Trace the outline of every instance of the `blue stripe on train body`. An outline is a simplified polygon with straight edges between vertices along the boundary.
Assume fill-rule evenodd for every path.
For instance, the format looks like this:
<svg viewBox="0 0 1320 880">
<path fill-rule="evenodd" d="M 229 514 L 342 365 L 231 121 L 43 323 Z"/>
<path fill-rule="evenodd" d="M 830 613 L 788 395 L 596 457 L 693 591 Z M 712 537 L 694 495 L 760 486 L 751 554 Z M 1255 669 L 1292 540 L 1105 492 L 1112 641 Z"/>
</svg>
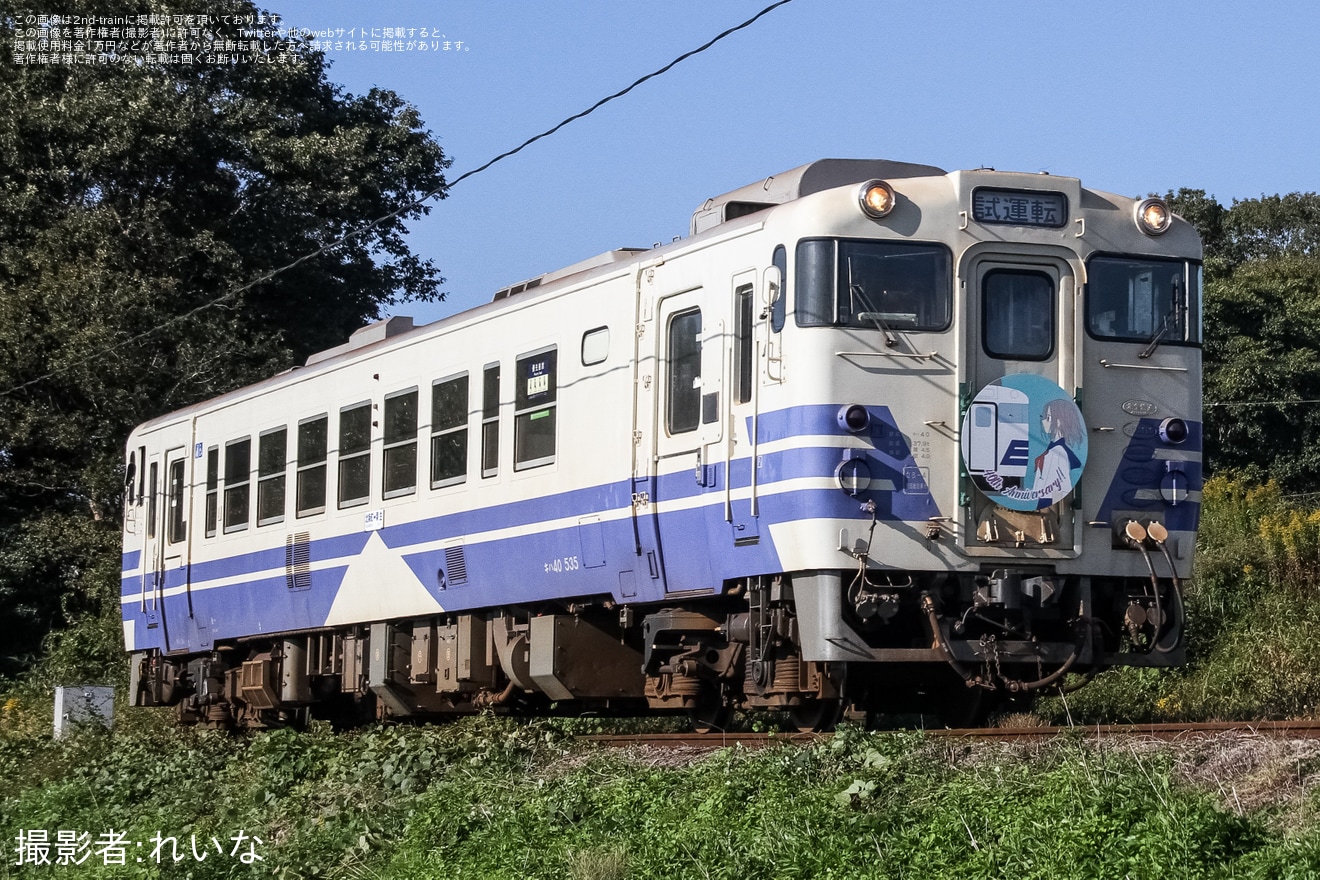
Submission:
<svg viewBox="0 0 1320 880">
<path fill-rule="evenodd" d="M 611 595 L 621 602 L 662 602 L 668 590 L 717 590 L 725 580 L 783 570 L 769 527 L 802 520 L 846 518 L 869 523 L 871 514 L 834 485 L 775 492 L 775 484 L 802 478 L 832 479 L 845 451 L 842 447 L 804 445 L 759 455 L 757 541 L 737 544 L 736 526 L 725 520 L 725 463 L 710 464 L 703 486 L 689 468 L 656 478 L 652 507 L 685 502 L 691 505 L 659 514 L 659 546 L 646 538 L 658 529 L 645 512 L 638 516 L 645 551 L 639 558 L 632 517 L 619 511 L 632 506 L 632 480 L 618 481 L 515 502 L 390 525 L 378 531 L 343 534 L 309 541 L 310 571 L 305 589 L 289 589 L 284 531 L 268 533 L 277 546 L 193 564 L 190 574 L 180 567 L 166 572 L 164 587 L 172 613 L 163 622 L 141 612 L 141 556 L 135 551 L 123 555 L 122 599 L 125 623 L 134 626 L 135 649 L 206 650 L 218 639 L 324 627 L 348 571 L 373 535 L 404 562 L 427 592 L 447 612 L 590 595 Z M 866 458 L 876 490 L 868 492 L 880 521 L 923 520 L 940 515 L 923 473 L 887 407 L 873 407 L 871 425 L 848 454 Z M 840 436 L 835 405 L 817 405 L 769 413 L 758 419 L 761 445 L 799 437 Z M 753 461 L 748 456 L 730 462 L 732 492 L 750 488 Z M 654 578 L 645 550 L 655 550 L 664 575 Z M 488 540 L 478 538 L 484 533 L 520 529 L 524 532 Z M 573 524 L 541 531 L 537 524 L 568 519 Z M 460 558 L 464 577 L 451 577 L 451 569 Z"/>
<path fill-rule="evenodd" d="M 1111 521 L 1116 511 L 1128 511 L 1153 515 L 1160 514 L 1165 527 L 1172 531 L 1196 532 L 1201 509 L 1199 494 L 1203 487 L 1203 423 L 1188 421 L 1188 436 L 1182 444 L 1168 444 L 1159 438 L 1160 418 L 1143 418 L 1138 422 L 1116 468 L 1098 514 L 1098 520 Z M 1199 493 L 1176 505 L 1168 505 L 1159 495 L 1160 484 L 1173 469 L 1185 475 L 1187 492 Z"/>
<path fill-rule="evenodd" d="M 870 443 L 869 448 L 813 447 L 820 456 L 811 472 L 788 473 L 777 470 L 777 466 L 785 463 L 782 457 L 766 456 L 760 481 L 764 483 L 804 476 L 832 476 L 844 454 L 863 454 L 872 474 L 872 485 L 881 487 L 868 492 L 867 497 L 876 502 L 876 517 L 881 521 L 926 521 L 941 514 L 929 489 L 927 475 L 914 459 L 907 438 L 899 428 L 889 406 L 869 406 L 870 424 L 861 437 Z M 759 420 L 760 443 L 767 444 L 797 436 L 840 436 L 837 405 L 826 404 L 797 407 L 762 415 Z M 869 514 L 859 516 L 858 501 L 839 491 L 821 493 L 820 503 L 828 510 L 813 515 L 844 519 L 855 518 L 869 520 Z"/>
</svg>

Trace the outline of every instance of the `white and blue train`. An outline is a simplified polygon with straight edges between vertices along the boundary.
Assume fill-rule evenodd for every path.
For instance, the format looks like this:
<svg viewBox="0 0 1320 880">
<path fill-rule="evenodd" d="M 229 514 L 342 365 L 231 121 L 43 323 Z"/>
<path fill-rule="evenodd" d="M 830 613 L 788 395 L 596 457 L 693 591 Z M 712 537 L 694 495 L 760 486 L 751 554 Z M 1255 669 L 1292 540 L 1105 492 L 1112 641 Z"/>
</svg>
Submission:
<svg viewBox="0 0 1320 880">
<path fill-rule="evenodd" d="M 496 706 L 525 711 L 687 711 L 702 725 L 719 726 L 733 708 L 787 710 L 801 728 L 828 727 L 845 707 L 874 712 L 930 709 L 965 718 L 1007 696 L 1054 689 L 1116 664 L 1170 666 L 1183 660 L 1181 582 L 1190 576 L 1202 489 L 1200 243 L 1195 231 L 1158 199 L 1130 199 L 1086 188 L 1075 178 L 863 160 L 820 160 L 709 200 L 693 215 L 690 235 L 660 248 L 614 251 L 499 292 L 492 303 L 423 327 L 395 317 L 279 376 L 143 424 L 128 440 L 122 583 L 123 624 L 137 704 L 177 706 L 182 721 L 251 727 L 294 722 L 313 712 L 344 718 L 432 716 Z"/>
</svg>

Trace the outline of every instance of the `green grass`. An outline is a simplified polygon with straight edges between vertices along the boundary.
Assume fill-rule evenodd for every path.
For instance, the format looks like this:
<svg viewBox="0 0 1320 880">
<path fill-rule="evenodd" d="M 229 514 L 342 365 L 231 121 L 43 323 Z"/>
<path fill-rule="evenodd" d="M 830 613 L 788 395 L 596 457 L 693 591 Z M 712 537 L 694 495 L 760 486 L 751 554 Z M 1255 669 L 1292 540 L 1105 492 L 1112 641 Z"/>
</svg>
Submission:
<svg viewBox="0 0 1320 880">
<path fill-rule="evenodd" d="M 1068 736 L 1031 749 L 956 744 L 911 734 L 866 734 L 854 729 L 814 746 L 721 751 L 690 761 L 665 753 L 630 755 L 577 746 L 570 734 L 599 729 L 601 720 L 524 722 L 480 716 L 444 726 L 375 728 L 337 736 L 324 727 L 241 736 L 172 728 L 163 712 L 122 710 L 116 732 L 82 731 L 57 743 L 50 740 L 49 684 L 72 669 L 101 669 L 109 624 L 89 617 L 90 635 L 72 631 L 54 642 L 46 662 L 0 697 L 0 838 L 6 847 L 0 878 L 213 878 L 246 877 L 409 878 L 927 878 L 1320 878 L 1320 801 L 1311 789 L 1320 761 L 1306 756 L 1245 782 L 1195 772 L 1217 760 L 1193 749 L 1086 743 Z M 1290 503 L 1277 489 L 1218 480 L 1207 483 L 1197 578 L 1187 589 L 1189 666 L 1181 670 L 1113 669 L 1076 694 L 1042 701 L 1037 712 L 1052 720 L 1076 722 L 1266 718 L 1315 715 L 1320 693 L 1320 513 Z M 15 866 L 17 839 L 31 830 L 87 832 L 93 841 L 113 830 L 135 843 L 122 866 L 108 866 L 93 852 L 81 866 Z M 157 865 L 150 852 L 161 837 L 176 837 L 183 860 Z M 262 861 L 250 866 L 230 853 L 240 832 Z M 1257 792 L 1244 805 L 1239 782 Z M 208 858 L 191 856 L 196 841 Z"/>
<path fill-rule="evenodd" d="M 111 828 L 145 844 L 146 862 L 105 867 L 95 854 L 80 867 L 5 867 L 0 876 L 114 877 L 557 878 L 919 878 L 958 877 L 1085 878 L 1320 877 L 1320 827 L 1280 822 L 1275 804 L 1241 811 L 1213 786 L 1195 785 L 1180 775 L 1178 752 L 1090 743 L 1067 737 L 1028 749 L 927 739 L 920 734 L 869 734 L 849 728 L 828 742 L 757 750 L 723 749 L 695 759 L 667 753 L 623 753 L 576 745 L 556 723 L 475 717 L 446 727 L 373 729 L 353 734 L 274 732 L 244 738 L 144 724 L 111 735 L 87 730 L 57 744 L 37 736 L 0 737 L 0 761 L 7 770 L 0 793 L 0 830 L 11 856 L 20 830 L 87 830 L 94 839 Z M 150 857 L 152 835 L 178 837 L 184 859 L 176 865 L 157 865 Z M 254 867 L 227 855 L 239 831 L 261 839 Z M 197 863 L 189 848 L 191 838 L 206 844 L 215 836 L 226 850 Z"/>
</svg>

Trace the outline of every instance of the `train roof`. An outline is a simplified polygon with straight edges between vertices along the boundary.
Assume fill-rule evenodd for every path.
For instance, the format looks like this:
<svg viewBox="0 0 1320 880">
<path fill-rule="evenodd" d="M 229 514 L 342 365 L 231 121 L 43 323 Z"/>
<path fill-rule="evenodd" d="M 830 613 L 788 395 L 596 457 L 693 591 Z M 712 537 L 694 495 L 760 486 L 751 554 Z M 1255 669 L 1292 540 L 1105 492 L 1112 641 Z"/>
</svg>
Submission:
<svg viewBox="0 0 1320 880">
<path fill-rule="evenodd" d="M 889 180 L 916 177 L 944 176 L 948 172 L 935 166 L 886 160 L 822 159 L 789 170 L 709 199 L 691 216 L 690 233 L 695 235 L 728 221 L 825 190 L 873 179 Z"/>
<path fill-rule="evenodd" d="M 411 317 L 397 316 L 369 324 L 353 332 L 345 343 L 310 355 L 302 367 L 295 366 L 272 377 L 158 417 L 140 425 L 135 433 L 220 407 L 264 389 L 300 382 L 374 350 L 406 345 L 506 310 L 512 297 L 527 292 L 552 293 L 539 288 L 562 287 L 564 282 L 578 283 L 620 267 L 649 252 L 660 256 L 688 246 L 694 238 L 719 226 L 816 193 L 874 179 L 892 180 L 949 176 L 949 172 L 936 166 L 879 159 L 820 159 L 765 178 L 706 200 L 692 215 L 690 237 L 656 248 L 618 248 L 499 290 L 489 302 L 428 324 L 415 326 Z M 1126 197 L 1095 192 L 1099 196 L 1123 201 Z"/>
</svg>

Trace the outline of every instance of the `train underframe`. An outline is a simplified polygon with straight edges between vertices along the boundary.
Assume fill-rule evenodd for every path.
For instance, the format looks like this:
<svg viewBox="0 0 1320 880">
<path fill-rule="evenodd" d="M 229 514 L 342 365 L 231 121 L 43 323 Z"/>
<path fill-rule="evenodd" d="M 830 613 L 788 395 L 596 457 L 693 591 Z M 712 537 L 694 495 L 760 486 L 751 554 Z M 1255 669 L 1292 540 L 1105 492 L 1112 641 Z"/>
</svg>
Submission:
<svg viewBox="0 0 1320 880">
<path fill-rule="evenodd" d="M 180 722 L 227 728 L 260 728 L 300 724 L 315 716 L 348 726 L 373 720 L 432 719 L 487 710 L 533 714 L 687 714 L 699 730 L 726 727 L 734 711 L 780 711 L 800 730 L 828 730 L 848 709 L 875 720 L 917 712 L 951 726 L 977 725 L 993 710 L 1081 684 L 1101 670 L 1116 665 L 1172 666 L 1183 662 L 1181 595 L 1177 580 L 1067 576 L 1025 568 L 989 568 L 976 575 L 843 570 L 760 576 L 727 584 L 721 594 L 650 605 L 620 605 L 607 598 L 517 607 L 228 641 L 204 654 L 135 653 L 130 661 L 135 705 L 175 707 Z"/>
</svg>

